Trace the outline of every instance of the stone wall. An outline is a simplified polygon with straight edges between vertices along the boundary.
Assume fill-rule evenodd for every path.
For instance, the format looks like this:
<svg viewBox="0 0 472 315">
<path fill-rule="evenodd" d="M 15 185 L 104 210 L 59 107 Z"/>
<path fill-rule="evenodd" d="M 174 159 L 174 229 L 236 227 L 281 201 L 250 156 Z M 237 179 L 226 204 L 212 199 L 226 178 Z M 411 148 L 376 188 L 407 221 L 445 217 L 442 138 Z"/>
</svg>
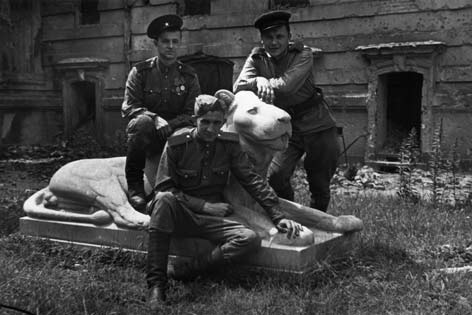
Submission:
<svg viewBox="0 0 472 315">
<path fill-rule="evenodd" d="M 422 119 L 422 150 L 429 151 L 432 130 L 442 120 L 447 144 L 458 138 L 464 158 L 472 159 L 472 124 L 468 123 L 472 117 L 472 3 L 467 0 L 311 0 L 309 6 L 287 8 L 292 14 L 292 39 L 304 39 L 305 44 L 322 50 L 315 60 L 315 76 L 317 84 L 323 88 L 339 122 L 343 125 L 347 144 L 360 137 L 349 151 L 350 155 L 363 158 L 368 150 L 368 137 L 361 136 L 371 130 L 372 119 L 369 115 L 369 106 L 376 106 L 376 83 L 371 60 L 360 47 L 384 43 L 411 43 L 415 56 L 424 56 L 414 50 L 414 44 L 432 41 L 442 43 L 442 49 L 428 57 L 432 65 L 425 68 L 419 57 L 404 67 L 397 61 L 410 52 L 394 52 L 391 71 L 420 71 L 428 80 L 423 92 L 429 104 L 422 104 L 425 113 Z M 42 96 L 56 112 L 62 98 L 64 79 L 81 80 L 81 73 L 98 82 L 103 90 L 97 103 L 102 111 L 100 127 L 106 139 L 123 130 L 125 124 L 119 113 L 127 72 L 132 64 L 155 55 L 152 44 L 145 34 L 148 23 L 155 17 L 163 14 L 184 12 L 185 1 L 153 0 L 120 1 L 100 0 L 97 8 L 100 13 L 100 24 L 80 25 L 80 0 L 45 0 L 41 2 L 42 38 L 42 78 L 46 78 L 48 88 Z M 269 0 L 211 0 L 210 15 L 184 16 L 183 44 L 180 54 L 185 55 L 201 51 L 207 54 L 227 58 L 234 62 L 234 79 L 239 72 L 249 51 L 260 42 L 259 34 L 253 27 L 253 19 L 269 8 Z M 84 57 L 107 60 L 100 65 L 89 63 L 84 69 L 80 64 L 68 63 L 66 67 L 57 66 L 64 60 Z M 379 48 L 376 53 L 383 54 L 384 50 Z"/>
<path fill-rule="evenodd" d="M 0 143 L 39 143 L 43 141 L 52 141 L 61 129 L 61 103 L 54 90 L 54 83 L 50 76 L 41 66 L 41 27 L 40 2 L 32 0 L 22 0 L 16 1 L 2 0 L 0 4 L 1 9 L 0 24 L 0 36 L 1 40 L 0 47 Z"/>
</svg>

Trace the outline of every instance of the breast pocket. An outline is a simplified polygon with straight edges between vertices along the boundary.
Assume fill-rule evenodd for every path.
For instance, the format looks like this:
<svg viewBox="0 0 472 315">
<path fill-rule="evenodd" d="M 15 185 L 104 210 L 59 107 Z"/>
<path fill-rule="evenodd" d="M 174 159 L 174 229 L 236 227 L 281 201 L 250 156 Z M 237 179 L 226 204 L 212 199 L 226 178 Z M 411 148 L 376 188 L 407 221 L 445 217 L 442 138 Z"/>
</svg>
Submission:
<svg viewBox="0 0 472 315">
<path fill-rule="evenodd" d="M 152 111 L 154 111 L 160 106 L 162 97 L 160 89 L 150 89 L 146 90 L 145 88 L 144 93 L 144 103 L 147 108 Z"/>
<path fill-rule="evenodd" d="M 177 169 L 176 172 L 178 176 L 179 184 L 183 187 L 192 187 L 197 186 L 200 182 L 199 171 L 197 170 L 181 169 Z"/>
<path fill-rule="evenodd" d="M 216 184 L 217 185 L 226 185 L 227 183 L 229 172 L 229 166 L 219 166 L 221 167 L 216 167 L 212 168 L 212 183 Z"/>
</svg>

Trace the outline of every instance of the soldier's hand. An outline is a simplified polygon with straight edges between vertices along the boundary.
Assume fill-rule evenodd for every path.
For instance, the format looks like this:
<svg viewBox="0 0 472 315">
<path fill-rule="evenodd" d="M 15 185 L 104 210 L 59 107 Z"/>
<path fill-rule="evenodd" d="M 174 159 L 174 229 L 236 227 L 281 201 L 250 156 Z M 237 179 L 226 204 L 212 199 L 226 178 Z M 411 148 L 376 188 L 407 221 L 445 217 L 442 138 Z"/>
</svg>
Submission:
<svg viewBox="0 0 472 315">
<path fill-rule="evenodd" d="M 302 225 L 292 220 L 287 219 L 283 219 L 281 220 L 280 220 L 276 227 L 281 233 L 287 233 L 287 237 L 290 239 L 299 237 L 300 233 L 303 229 Z"/>
<path fill-rule="evenodd" d="M 260 77 L 256 77 L 257 91 L 258 97 L 263 101 L 269 104 L 272 104 L 274 99 L 274 91 L 268 79 L 263 77 L 258 76 Z"/>
<path fill-rule="evenodd" d="M 167 124 L 162 126 L 161 126 L 156 130 L 157 132 L 158 139 L 162 141 L 163 142 L 167 141 L 167 138 L 171 135 L 173 131 L 171 126 Z"/>
<path fill-rule="evenodd" d="M 209 215 L 223 217 L 227 216 L 233 213 L 233 209 L 231 205 L 227 203 L 213 203 L 205 202 L 204 206 L 203 207 L 203 212 L 204 212 Z"/>
</svg>

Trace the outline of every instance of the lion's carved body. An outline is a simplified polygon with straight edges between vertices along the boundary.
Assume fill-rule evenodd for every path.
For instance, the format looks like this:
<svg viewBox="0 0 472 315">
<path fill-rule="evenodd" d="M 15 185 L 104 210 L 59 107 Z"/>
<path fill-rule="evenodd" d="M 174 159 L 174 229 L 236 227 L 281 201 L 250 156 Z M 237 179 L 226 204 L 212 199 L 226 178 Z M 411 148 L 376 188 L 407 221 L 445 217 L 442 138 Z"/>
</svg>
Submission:
<svg viewBox="0 0 472 315">
<path fill-rule="evenodd" d="M 125 157 L 104 159 L 89 159 L 74 161 L 63 166 L 53 176 L 48 187 L 36 193 L 25 202 L 24 209 L 28 216 L 46 219 L 90 223 L 98 225 L 115 224 L 121 228 L 144 229 L 149 225 L 149 216 L 135 211 L 127 201 L 126 190 L 126 182 L 124 173 Z M 262 103 L 252 92 L 241 92 L 228 102 L 232 103 L 225 130 L 239 133 L 242 147 L 248 152 L 254 162 L 259 173 L 265 176 L 268 165 L 274 153 L 287 147 L 289 135 L 291 134 L 290 118 L 287 113 L 273 106 Z M 362 229 L 362 221 L 352 216 L 335 217 L 317 210 L 281 199 L 281 205 L 288 218 L 294 219 L 307 226 L 329 231 L 342 232 L 354 231 Z M 233 178 L 225 191 L 225 195 L 229 202 L 236 207 L 235 219 L 250 225 L 262 236 L 268 236 L 273 225 L 262 209 Z M 145 172 L 148 190 L 153 184 L 159 156 L 148 159 Z M 295 245 L 308 244 L 314 241 L 310 229 L 306 229 L 299 241 L 292 241 L 280 236 L 276 239 L 281 243 L 290 243 Z"/>
</svg>

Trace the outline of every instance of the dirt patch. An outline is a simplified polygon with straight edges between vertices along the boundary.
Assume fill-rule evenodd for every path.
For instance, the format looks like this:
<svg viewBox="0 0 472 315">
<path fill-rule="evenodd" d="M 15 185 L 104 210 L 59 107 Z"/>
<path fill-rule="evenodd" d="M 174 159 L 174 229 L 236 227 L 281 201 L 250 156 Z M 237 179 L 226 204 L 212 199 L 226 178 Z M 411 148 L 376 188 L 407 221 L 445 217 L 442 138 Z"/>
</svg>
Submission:
<svg viewBox="0 0 472 315">
<path fill-rule="evenodd" d="M 453 175 L 444 171 L 435 177 L 428 171 L 420 169 L 413 169 L 408 177 L 404 177 L 403 180 L 408 182 L 405 186 L 420 198 L 427 201 L 431 201 L 435 193 L 440 202 L 454 206 L 457 204 L 470 204 L 472 201 L 472 175 L 463 173 Z M 376 172 L 372 167 L 364 166 L 346 177 L 347 171 L 343 169 L 338 169 L 332 181 L 331 188 L 332 192 L 336 194 L 349 195 L 355 195 L 362 194 L 371 195 L 398 196 L 402 182 L 401 174 L 395 173 L 384 173 Z"/>
<path fill-rule="evenodd" d="M 57 165 L 47 165 L 43 164 L 29 165 L 22 163 L 10 163 L 0 162 L 0 216 L 3 220 L 0 220 L 0 235 L 7 235 L 18 230 L 18 219 L 24 215 L 23 208 L 24 201 L 36 191 L 47 186 L 50 178 L 57 168 Z"/>
</svg>

